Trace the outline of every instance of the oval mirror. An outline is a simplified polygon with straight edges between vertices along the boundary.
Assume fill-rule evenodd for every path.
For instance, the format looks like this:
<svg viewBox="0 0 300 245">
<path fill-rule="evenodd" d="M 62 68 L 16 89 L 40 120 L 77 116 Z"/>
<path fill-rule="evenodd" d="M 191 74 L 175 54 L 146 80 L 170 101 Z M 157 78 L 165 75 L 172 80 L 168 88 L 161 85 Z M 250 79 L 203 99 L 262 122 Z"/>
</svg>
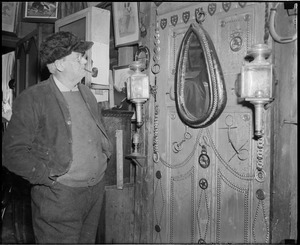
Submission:
<svg viewBox="0 0 300 245">
<path fill-rule="evenodd" d="M 189 126 L 194 128 L 205 127 L 211 124 L 217 119 L 224 109 L 226 105 L 227 99 L 225 84 L 223 74 L 215 48 L 208 34 L 201 25 L 191 24 L 184 36 L 180 47 L 176 65 L 175 84 L 175 100 L 177 111 L 182 121 Z"/>
</svg>

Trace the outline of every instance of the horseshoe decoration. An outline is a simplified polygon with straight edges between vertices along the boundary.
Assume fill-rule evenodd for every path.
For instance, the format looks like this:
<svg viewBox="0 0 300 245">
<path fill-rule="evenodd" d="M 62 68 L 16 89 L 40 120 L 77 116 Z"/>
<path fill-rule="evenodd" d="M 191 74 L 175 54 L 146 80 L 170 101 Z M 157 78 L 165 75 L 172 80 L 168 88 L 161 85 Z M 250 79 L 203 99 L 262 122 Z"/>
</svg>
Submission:
<svg viewBox="0 0 300 245">
<path fill-rule="evenodd" d="M 180 47 L 176 65 L 175 84 L 175 99 L 177 111 L 183 123 L 194 128 L 202 128 L 210 125 L 218 118 L 225 108 L 227 101 L 227 97 L 224 78 L 220 63 L 213 43 L 209 35 L 200 23 L 197 27 L 195 24 L 191 24 L 184 36 Z"/>
</svg>

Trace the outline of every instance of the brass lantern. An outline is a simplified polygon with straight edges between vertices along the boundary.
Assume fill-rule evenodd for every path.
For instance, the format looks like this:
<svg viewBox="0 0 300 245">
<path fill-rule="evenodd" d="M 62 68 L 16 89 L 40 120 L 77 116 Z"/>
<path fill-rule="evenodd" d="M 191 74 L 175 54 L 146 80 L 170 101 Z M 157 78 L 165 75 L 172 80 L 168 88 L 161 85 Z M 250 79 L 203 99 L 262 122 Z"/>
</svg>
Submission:
<svg viewBox="0 0 300 245">
<path fill-rule="evenodd" d="M 273 67 L 271 61 L 267 59 L 269 58 L 271 53 L 271 49 L 267 45 L 263 44 L 256 44 L 249 49 L 245 58 L 245 62 L 242 66 L 240 90 L 239 93 L 240 97 L 247 101 L 251 102 L 255 107 L 255 135 L 258 137 L 262 137 L 264 133 L 263 130 L 263 115 L 264 105 L 268 103 L 272 100 L 272 71 Z"/>
<path fill-rule="evenodd" d="M 142 114 L 142 105 L 149 99 L 150 93 L 149 79 L 147 75 L 143 73 L 142 72 L 145 67 L 145 64 L 138 60 L 134 61 L 130 64 L 129 68 L 135 72 L 129 77 L 129 78 L 127 82 L 127 99 L 129 100 L 136 105 L 136 123 L 137 127 L 141 127 L 143 125 Z"/>
</svg>

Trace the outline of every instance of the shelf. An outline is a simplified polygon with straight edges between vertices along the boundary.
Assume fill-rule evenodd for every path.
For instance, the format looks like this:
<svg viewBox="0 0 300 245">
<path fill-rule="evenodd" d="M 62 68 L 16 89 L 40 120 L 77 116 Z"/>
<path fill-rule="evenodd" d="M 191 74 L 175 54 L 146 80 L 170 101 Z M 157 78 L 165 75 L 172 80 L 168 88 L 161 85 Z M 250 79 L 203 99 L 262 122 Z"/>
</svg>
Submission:
<svg viewBox="0 0 300 245">
<path fill-rule="evenodd" d="M 125 156 L 126 159 L 130 159 L 133 162 L 138 166 L 143 168 L 144 166 L 145 168 L 145 164 L 146 156 L 138 154 L 133 154 Z"/>
</svg>

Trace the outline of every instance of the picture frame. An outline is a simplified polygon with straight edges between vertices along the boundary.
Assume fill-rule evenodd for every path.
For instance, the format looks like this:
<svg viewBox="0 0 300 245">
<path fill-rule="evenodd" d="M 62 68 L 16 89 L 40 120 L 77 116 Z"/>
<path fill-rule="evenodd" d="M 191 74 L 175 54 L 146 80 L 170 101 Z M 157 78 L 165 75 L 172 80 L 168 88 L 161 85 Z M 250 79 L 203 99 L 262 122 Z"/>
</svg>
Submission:
<svg viewBox="0 0 300 245">
<path fill-rule="evenodd" d="M 119 92 L 124 92 L 124 91 L 126 87 L 126 82 L 129 77 L 133 74 L 133 72 L 129 67 L 129 65 L 123 65 L 121 66 L 114 66 L 113 69 L 113 84 L 115 89 Z"/>
<path fill-rule="evenodd" d="M 139 10 L 138 12 L 139 7 L 138 2 L 112 2 L 114 31 L 115 39 L 115 46 L 117 47 L 134 44 L 138 43 L 140 37 L 139 18 Z"/>
<path fill-rule="evenodd" d="M 40 22 L 53 23 L 57 20 L 59 19 L 59 2 L 25 2 L 23 3 L 22 16 L 22 20 L 25 22 Z"/>
<path fill-rule="evenodd" d="M 12 33 L 15 34 L 16 32 L 16 27 L 17 23 L 16 23 L 19 4 L 19 2 L 2 2 L 2 31 L 12 34 Z"/>
</svg>

